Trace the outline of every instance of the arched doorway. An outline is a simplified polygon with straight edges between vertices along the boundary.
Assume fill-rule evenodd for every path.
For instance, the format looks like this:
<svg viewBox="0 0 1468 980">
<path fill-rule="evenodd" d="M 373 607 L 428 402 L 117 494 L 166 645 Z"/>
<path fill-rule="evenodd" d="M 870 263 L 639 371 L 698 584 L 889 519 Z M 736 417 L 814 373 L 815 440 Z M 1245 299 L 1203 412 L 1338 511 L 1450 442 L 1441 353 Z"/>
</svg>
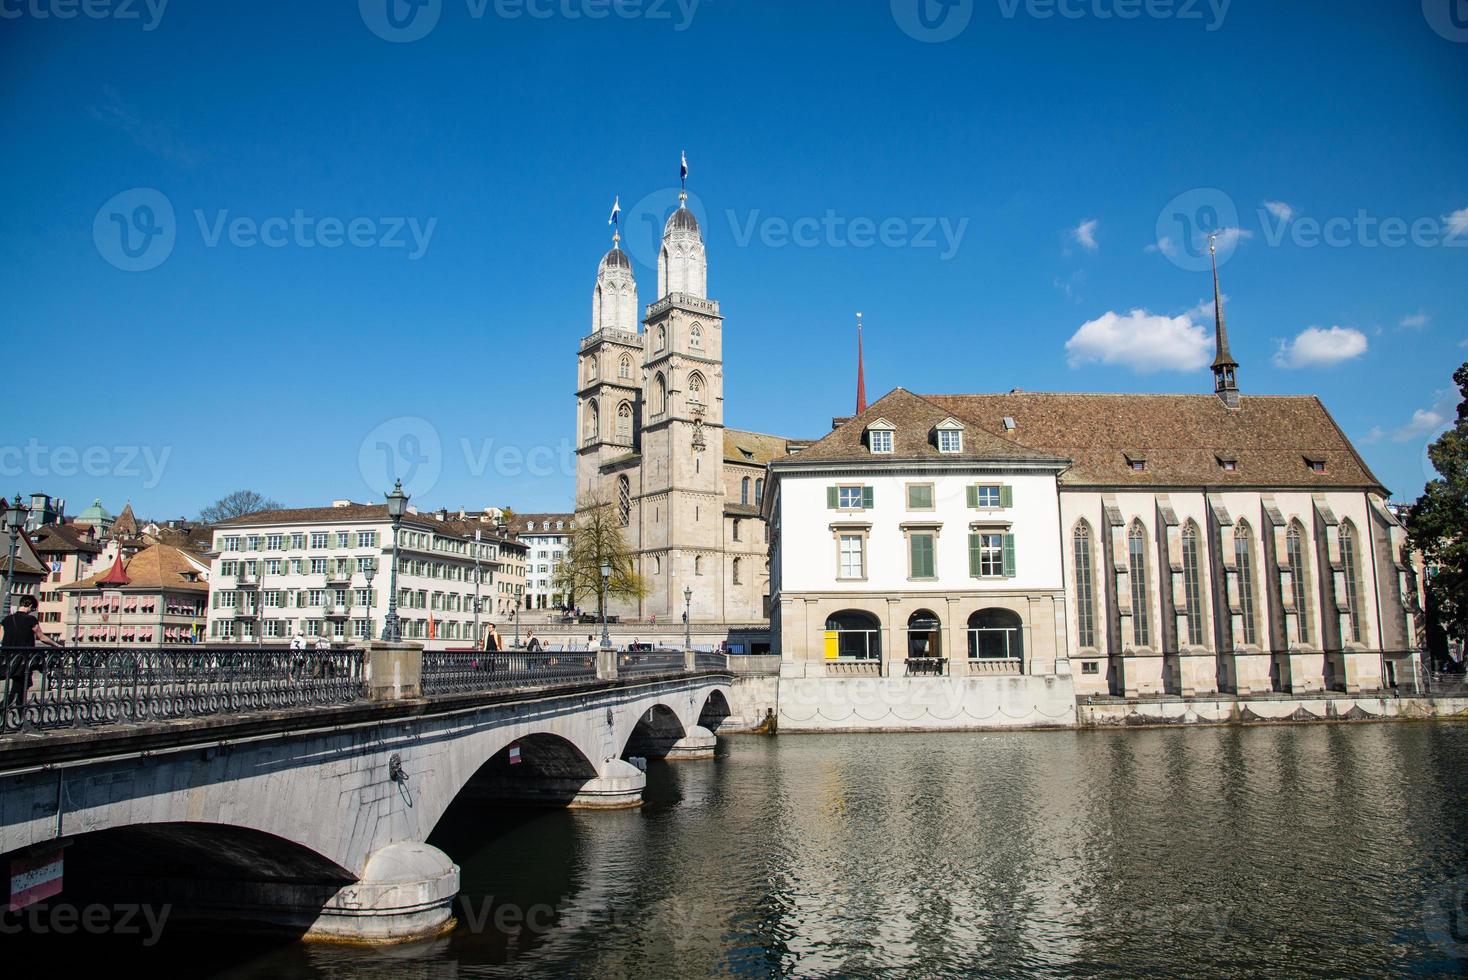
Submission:
<svg viewBox="0 0 1468 980">
<path fill-rule="evenodd" d="M 941 620 L 934 612 L 921 608 L 910 616 L 907 623 L 907 671 L 909 675 L 942 674 L 946 660 L 943 653 Z"/>
<path fill-rule="evenodd" d="M 1023 638 L 1023 621 L 1019 614 L 1011 610 L 999 608 L 989 608 L 976 611 L 968 619 L 968 653 L 970 660 L 980 661 L 1021 671 L 1024 659 Z"/>
<path fill-rule="evenodd" d="M 876 663 L 881 661 L 880 623 L 875 615 L 859 610 L 843 610 L 829 615 L 825 624 L 825 659 L 829 661 L 837 660 Z"/>
</svg>

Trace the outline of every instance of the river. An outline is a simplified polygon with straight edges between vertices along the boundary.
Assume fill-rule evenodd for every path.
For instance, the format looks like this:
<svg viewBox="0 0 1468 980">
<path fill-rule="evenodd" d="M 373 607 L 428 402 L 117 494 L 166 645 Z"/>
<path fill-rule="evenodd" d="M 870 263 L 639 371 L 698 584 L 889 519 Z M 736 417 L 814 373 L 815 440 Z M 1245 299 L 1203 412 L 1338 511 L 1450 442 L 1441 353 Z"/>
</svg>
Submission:
<svg viewBox="0 0 1468 980">
<path fill-rule="evenodd" d="M 1402 975 L 1460 974 L 1468 961 L 1468 930 L 1444 910 L 1464 907 L 1468 865 L 1468 726 L 1456 722 L 1121 731 L 751 737 L 723 738 L 717 761 L 652 764 L 644 808 L 621 812 L 522 811 L 455 805 L 431 838 L 464 869 L 457 930 L 437 941 L 383 950 L 230 942 L 180 947 L 166 941 L 148 954 L 233 978 L 583 976 L 877 976 Z"/>
</svg>

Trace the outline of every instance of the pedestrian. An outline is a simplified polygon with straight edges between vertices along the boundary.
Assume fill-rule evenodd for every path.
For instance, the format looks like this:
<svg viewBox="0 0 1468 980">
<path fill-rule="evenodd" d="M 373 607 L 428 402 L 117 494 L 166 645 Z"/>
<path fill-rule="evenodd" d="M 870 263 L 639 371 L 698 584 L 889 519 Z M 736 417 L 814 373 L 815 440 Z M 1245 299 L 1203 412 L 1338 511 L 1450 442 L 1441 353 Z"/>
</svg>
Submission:
<svg viewBox="0 0 1468 980">
<path fill-rule="evenodd" d="M 328 638 L 323 634 L 318 636 L 314 644 L 314 648 L 316 655 L 316 661 L 313 671 L 313 676 L 318 677 L 329 676 L 331 672 L 330 654 L 331 644 Z"/>
<path fill-rule="evenodd" d="M 539 638 L 535 636 L 533 629 L 527 631 L 526 650 L 529 652 L 542 652 L 543 646 Z"/>
<path fill-rule="evenodd" d="M 504 648 L 503 639 L 498 633 L 495 624 L 491 622 L 487 626 L 487 630 L 484 639 L 483 648 L 484 652 L 490 653 L 501 652 Z"/>
<path fill-rule="evenodd" d="M 48 646 L 61 647 L 61 643 L 53 640 L 42 631 L 37 613 L 38 603 L 34 596 L 24 595 L 18 599 L 18 611 L 11 613 L 0 622 L 3 627 L 3 637 L 0 641 L 0 648 L 4 649 L 5 677 L 8 684 L 3 707 L 7 709 L 13 705 L 18 709 L 23 709 L 30 681 L 33 651 L 38 641 Z"/>
</svg>

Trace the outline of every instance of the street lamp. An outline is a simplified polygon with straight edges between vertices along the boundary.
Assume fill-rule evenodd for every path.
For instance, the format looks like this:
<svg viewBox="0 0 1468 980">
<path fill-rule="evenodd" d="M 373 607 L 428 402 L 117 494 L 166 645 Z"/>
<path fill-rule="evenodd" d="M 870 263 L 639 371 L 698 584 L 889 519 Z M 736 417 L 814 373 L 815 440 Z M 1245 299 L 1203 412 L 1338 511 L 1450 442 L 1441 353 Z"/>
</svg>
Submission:
<svg viewBox="0 0 1468 980">
<path fill-rule="evenodd" d="M 9 555 L 5 578 L 4 596 L 0 601 L 0 618 L 9 615 L 12 601 L 13 579 L 20 531 L 25 522 L 26 516 L 20 494 L 16 493 L 14 499 L 6 513 L 5 522 L 9 537 Z"/>
<path fill-rule="evenodd" d="M 603 560 L 600 565 L 601 583 L 601 594 L 600 611 L 602 623 L 602 632 L 601 645 L 603 649 L 611 649 L 611 644 L 608 627 L 607 612 L 607 598 L 611 568 L 610 561 Z"/>
<path fill-rule="evenodd" d="M 398 574 L 399 530 L 402 518 L 406 512 L 409 496 L 403 493 L 400 479 L 395 482 L 394 490 L 386 496 L 387 513 L 391 521 L 392 539 L 392 556 L 389 599 L 389 604 L 381 639 L 386 642 L 401 642 L 401 626 L 397 612 L 397 580 Z"/>
<path fill-rule="evenodd" d="M 474 599 L 474 645 L 477 650 L 480 645 L 480 603 L 482 530 L 476 529 L 474 533 L 474 582 L 475 586 Z"/>
<path fill-rule="evenodd" d="M 690 615 L 692 592 L 691 587 L 685 587 L 684 593 L 685 603 L 685 611 L 683 616 L 685 625 L 685 651 L 691 649 L 691 619 Z"/>
<path fill-rule="evenodd" d="M 368 624 L 366 634 L 370 640 L 372 633 L 371 621 L 373 608 L 372 584 L 376 574 L 376 558 L 365 558 L 366 565 L 363 570 L 367 591 L 367 600 L 366 604 Z"/>
</svg>

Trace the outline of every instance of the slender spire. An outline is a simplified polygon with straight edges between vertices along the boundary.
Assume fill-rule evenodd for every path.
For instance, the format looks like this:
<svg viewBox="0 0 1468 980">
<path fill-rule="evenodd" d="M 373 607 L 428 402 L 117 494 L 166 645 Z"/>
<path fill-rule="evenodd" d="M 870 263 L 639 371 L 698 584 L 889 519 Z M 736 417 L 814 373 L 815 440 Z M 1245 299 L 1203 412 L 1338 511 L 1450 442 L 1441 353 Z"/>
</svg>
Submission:
<svg viewBox="0 0 1468 980">
<path fill-rule="evenodd" d="M 864 362 L 862 336 L 862 312 L 857 312 L 858 340 L 858 363 L 856 401 L 856 414 L 861 415 L 867 408 L 867 402 L 864 375 Z"/>
<path fill-rule="evenodd" d="M 1231 409 L 1238 407 L 1239 395 L 1237 387 L 1236 371 L 1238 366 L 1230 351 L 1216 260 L 1216 235 L 1209 235 L 1209 248 L 1212 267 L 1215 307 L 1215 339 L 1216 353 L 1212 368 L 1215 379 L 1215 391 Z"/>
<path fill-rule="evenodd" d="M 120 549 L 115 557 L 113 565 L 105 575 L 96 581 L 97 585 L 127 586 L 131 583 L 125 571 Z"/>
<path fill-rule="evenodd" d="M 609 224 L 614 227 L 613 244 L 614 249 L 619 247 L 620 237 L 620 215 L 621 211 L 619 195 L 615 195 L 614 204 L 609 219 Z"/>
</svg>

